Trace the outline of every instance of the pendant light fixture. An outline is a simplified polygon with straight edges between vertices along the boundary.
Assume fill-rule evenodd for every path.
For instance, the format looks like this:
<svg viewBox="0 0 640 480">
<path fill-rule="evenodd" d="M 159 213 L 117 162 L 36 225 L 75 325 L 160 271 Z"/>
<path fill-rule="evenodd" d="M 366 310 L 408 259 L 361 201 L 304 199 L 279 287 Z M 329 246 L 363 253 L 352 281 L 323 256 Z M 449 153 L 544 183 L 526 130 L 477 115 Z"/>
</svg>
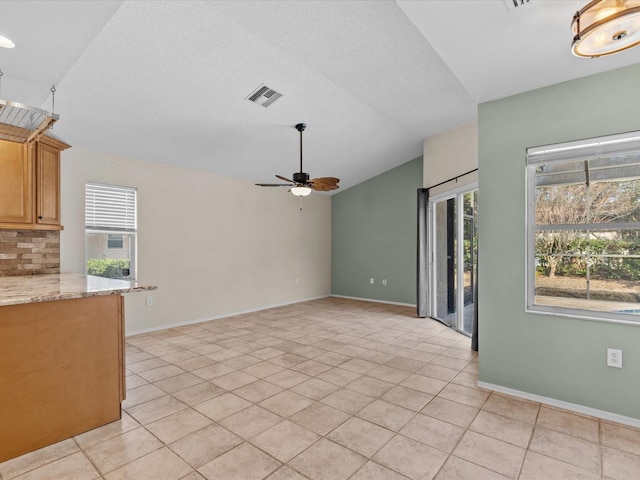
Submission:
<svg viewBox="0 0 640 480">
<path fill-rule="evenodd" d="M 593 58 L 616 53 L 630 48 L 640 44 L 640 0 L 596 0 L 590 2 L 574 15 L 571 27 L 574 35 L 572 46 L 572 52 L 575 56 Z"/>
</svg>

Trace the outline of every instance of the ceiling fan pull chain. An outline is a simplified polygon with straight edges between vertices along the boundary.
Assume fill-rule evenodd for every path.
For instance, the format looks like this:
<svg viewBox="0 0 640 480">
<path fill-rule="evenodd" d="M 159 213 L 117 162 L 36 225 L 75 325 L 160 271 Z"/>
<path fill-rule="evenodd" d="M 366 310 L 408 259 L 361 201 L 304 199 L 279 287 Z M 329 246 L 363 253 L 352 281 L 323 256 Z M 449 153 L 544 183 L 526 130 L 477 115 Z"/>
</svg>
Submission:
<svg viewBox="0 0 640 480">
<path fill-rule="evenodd" d="M 301 196 L 299 197 L 300 201 L 300 208 L 299 206 L 300 211 L 303 211 L 302 202 L 303 204 L 303 197 Z"/>
<path fill-rule="evenodd" d="M 52 84 L 50 91 L 52 95 L 52 114 L 55 113 L 55 94 L 56 90 L 55 85 Z"/>
</svg>

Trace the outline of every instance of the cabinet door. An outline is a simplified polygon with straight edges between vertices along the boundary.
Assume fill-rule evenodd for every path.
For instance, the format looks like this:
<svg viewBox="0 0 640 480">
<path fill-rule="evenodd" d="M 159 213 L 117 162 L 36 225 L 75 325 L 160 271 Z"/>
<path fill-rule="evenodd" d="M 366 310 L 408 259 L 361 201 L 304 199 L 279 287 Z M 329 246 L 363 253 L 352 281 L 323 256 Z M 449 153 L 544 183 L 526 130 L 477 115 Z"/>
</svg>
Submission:
<svg viewBox="0 0 640 480">
<path fill-rule="evenodd" d="M 60 177 L 60 151 L 50 146 L 38 142 L 36 158 L 36 223 L 47 225 L 60 225 L 60 197 L 59 193 Z"/>
<path fill-rule="evenodd" d="M 0 223 L 32 223 L 33 204 L 32 199 L 33 186 L 32 171 L 32 159 L 28 152 L 28 147 L 22 144 L 6 141 L 0 141 Z"/>
</svg>

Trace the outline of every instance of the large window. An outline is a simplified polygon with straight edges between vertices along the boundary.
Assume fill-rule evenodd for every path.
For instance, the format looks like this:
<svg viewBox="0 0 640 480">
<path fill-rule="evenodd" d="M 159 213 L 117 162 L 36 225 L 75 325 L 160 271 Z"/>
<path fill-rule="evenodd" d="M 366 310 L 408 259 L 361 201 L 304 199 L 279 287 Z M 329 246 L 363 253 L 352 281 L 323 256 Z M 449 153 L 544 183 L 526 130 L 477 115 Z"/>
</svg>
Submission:
<svg viewBox="0 0 640 480">
<path fill-rule="evenodd" d="M 640 131 L 588 140 L 527 149 L 528 203 L 528 250 L 527 305 L 530 310 L 591 317 L 617 321 L 640 322 Z"/>
<path fill-rule="evenodd" d="M 137 221 L 136 204 L 136 188 L 92 183 L 87 183 L 85 187 L 86 269 L 87 274 L 109 278 L 128 279 L 135 279 L 135 264 Z"/>
</svg>

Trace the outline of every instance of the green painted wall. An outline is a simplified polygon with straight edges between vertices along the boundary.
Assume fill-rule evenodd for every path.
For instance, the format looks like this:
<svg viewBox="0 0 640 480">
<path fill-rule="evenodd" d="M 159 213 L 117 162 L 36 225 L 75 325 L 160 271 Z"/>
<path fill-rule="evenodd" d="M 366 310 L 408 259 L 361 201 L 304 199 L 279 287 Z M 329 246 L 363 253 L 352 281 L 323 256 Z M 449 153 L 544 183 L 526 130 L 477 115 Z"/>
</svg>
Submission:
<svg viewBox="0 0 640 480">
<path fill-rule="evenodd" d="M 479 269 L 480 380 L 486 382 L 640 419 L 640 326 L 607 323 L 573 318 L 525 314 L 525 151 L 527 147 L 636 130 L 640 130 L 640 64 L 625 68 L 553 86 L 479 105 L 479 186 L 481 202 Z M 606 368 L 606 347 L 622 348 L 623 352 L 623 369 Z"/>
<path fill-rule="evenodd" d="M 332 197 L 332 294 L 411 304 L 416 304 L 416 281 L 417 189 L 422 187 L 422 156 L 337 194 Z M 382 286 L 382 279 L 387 279 L 388 285 Z M 374 285 L 370 284 L 369 278 L 374 278 Z"/>
</svg>

